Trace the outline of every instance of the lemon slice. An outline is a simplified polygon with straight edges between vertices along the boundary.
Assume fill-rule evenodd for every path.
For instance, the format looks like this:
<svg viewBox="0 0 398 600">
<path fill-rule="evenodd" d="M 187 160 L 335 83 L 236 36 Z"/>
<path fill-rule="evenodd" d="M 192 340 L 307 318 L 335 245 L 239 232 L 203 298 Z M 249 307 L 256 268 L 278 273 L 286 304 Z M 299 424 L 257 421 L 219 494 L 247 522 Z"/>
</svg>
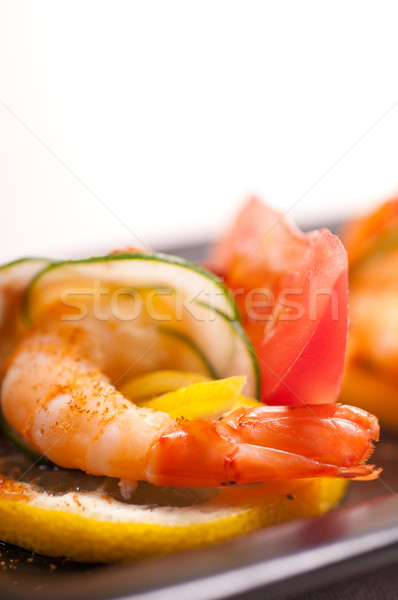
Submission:
<svg viewBox="0 0 398 600">
<path fill-rule="evenodd" d="M 63 556 L 76 561 L 99 562 L 125 562 L 213 544 L 264 527 L 296 518 L 322 514 L 334 507 L 341 499 L 347 484 L 345 480 L 324 478 L 267 483 L 255 486 L 217 490 L 212 498 L 201 503 L 183 507 L 125 504 L 98 492 L 71 492 L 60 495 L 39 491 L 32 485 L 2 478 L 0 486 L 0 539 L 40 554 L 55 557 Z"/>
</svg>

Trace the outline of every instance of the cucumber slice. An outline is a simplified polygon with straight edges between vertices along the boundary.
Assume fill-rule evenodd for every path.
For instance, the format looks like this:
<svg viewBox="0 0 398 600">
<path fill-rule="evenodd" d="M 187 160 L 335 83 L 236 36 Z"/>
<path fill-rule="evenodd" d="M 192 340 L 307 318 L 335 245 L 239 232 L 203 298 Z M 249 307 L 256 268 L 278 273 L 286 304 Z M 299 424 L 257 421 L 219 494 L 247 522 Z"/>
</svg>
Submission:
<svg viewBox="0 0 398 600">
<path fill-rule="evenodd" d="M 196 264 L 178 257 L 159 253 L 155 254 L 137 253 L 126 253 L 58 263 L 49 265 L 45 271 L 37 276 L 31 284 L 25 314 L 28 319 L 35 320 L 37 313 L 44 309 L 58 298 L 59 282 L 64 286 L 69 284 L 75 288 L 84 287 L 87 280 L 98 280 L 105 284 L 128 288 L 134 285 L 134 289 L 141 288 L 159 289 L 166 288 L 172 288 L 176 293 L 184 296 L 189 302 L 202 303 L 232 319 L 239 319 L 236 306 L 231 295 L 220 279 L 208 271 Z M 43 277 L 46 284 L 44 289 L 42 285 L 37 285 Z"/>
<path fill-rule="evenodd" d="M 257 397 L 259 388 L 259 371 L 254 351 L 237 318 L 237 309 L 229 292 L 217 278 L 194 263 L 162 254 L 147 254 L 133 253 L 52 264 L 38 274 L 31 282 L 24 297 L 24 314 L 28 323 L 36 322 L 49 311 L 57 311 L 63 320 L 76 321 L 77 327 L 82 319 L 104 320 L 104 332 L 108 328 L 108 338 L 116 349 L 108 375 L 122 385 L 127 365 L 136 365 L 134 371 L 128 370 L 127 378 L 162 369 L 171 369 L 201 372 L 214 378 L 223 378 L 235 375 L 247 375 L 247 382 L 243 391 L 246 395 Z"/>
<path fill-rule="evenodd" d="M 49 260 L 42 258 L 23 258 L 0 266 L 0 366 L 12 350 L 16 338 L 22 327 L 21 311 L 22 297 L 25 290 L 32 279 L 43 269 L 49 265 Z"/>
<path fill-rule="evenodd" d="M 8 292 L 15 290 L 18 292 L 25 289 L 33 278 L 42 270 L 50 264 L 50 260 L 43 258 L 35 258 L 23 258 L 1 265 L 0 266 L 0 292 L 1 296 Z"/>
</svg>

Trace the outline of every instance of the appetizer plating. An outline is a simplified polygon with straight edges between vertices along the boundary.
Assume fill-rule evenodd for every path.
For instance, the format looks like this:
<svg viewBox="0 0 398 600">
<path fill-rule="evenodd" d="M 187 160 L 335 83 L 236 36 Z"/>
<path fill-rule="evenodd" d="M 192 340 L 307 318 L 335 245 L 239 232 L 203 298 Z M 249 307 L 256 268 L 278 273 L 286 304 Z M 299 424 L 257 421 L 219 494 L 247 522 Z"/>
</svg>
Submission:
<svg viewBox="0 0 398 600">
<path fill-rule="evenodd" d="M 29 542 L 18 529 L 14 502 L 43 511 L 34 517 L 24 512 L 28 529 L 37 517 L 45 523 L 47 511 L 56 504 L 60 516 L 71 511 L 66 497 L 56 500 L 50 492 L 4 478 L 0 498 L 0 513 L 3 517 L 2 539 L 52 555 L 58 554 L 81 560 L 124 560 L 199 545 L 293 517 L 321 513 L 335 505 L 344 491 L 344 483 L 321 478 L 374 479 L 380 472 L 367 462 L 379 433 L 377 419 L 363 410 L 335 403 L 342 376 L 347 330 L 347 255 L 338 239 L 325 230 L 305 235 L 291 229 L 274 213 L 254 200 L 246 206 L 232 231 L 210 256 L 209 265 L 228 284 L 196 264 L 171 256 L 133 252 L 64 263 L 38 259 L 18 261 L 0 269 L 0 297 L 4 301 L 0 325 L 1 403 L 6 433 L 26 448 L 67 469 L 78 469 L 89 474 L 122 479 L 122 489 L 133 491 L 135 480 L 170 488 L 192 488 L 198 502 L 187 516 L 183 509 L 173 507 L 174 530 L 161 509 L 155 527 L 164 526 L 163 538 L 144 540 L 152 525 L 123 530 L 123 544 L 99 546 L 105 530 L 95 529 L 84 548 L 71 547 L 69 519 L 55 540 L 49 530 L 39 542 L 34 529 Z M 77 513 L 113 527 L 115 498 L 111 498 L 110 516 L 99 507 L 104 498 L 92 492 L 83 497 L 88 513 Z M 121 523 L 142 523 L 148 516 L 132 505 L 128 514 L 115 507 Z M 278 299 L 273 305 L 253 311 L 248 299 L 259 309 L 252 291 Z M 288 497 L 291 507 L 280 506 L 280 516 L 271 508 Z M 76 521 L 71 530 L 87 532 L 88 525 Z M 234 525 L 227 532 L 221 523 L 228 515 Z M 285 482 L 297 496 L 280 494 Z M 205 488 L 209 503 L 201 502 L 198 488 Z M 166 529 L 178 535 L 170 545 Z M 293 313 L 300 300 L 301 318 Z M 190 539 L 182 529 L 197 532 Z M 239 484 L 263 484 L 243 488 Z M 326 502 L 322 490 L 328 489 Z"/>
</svg>

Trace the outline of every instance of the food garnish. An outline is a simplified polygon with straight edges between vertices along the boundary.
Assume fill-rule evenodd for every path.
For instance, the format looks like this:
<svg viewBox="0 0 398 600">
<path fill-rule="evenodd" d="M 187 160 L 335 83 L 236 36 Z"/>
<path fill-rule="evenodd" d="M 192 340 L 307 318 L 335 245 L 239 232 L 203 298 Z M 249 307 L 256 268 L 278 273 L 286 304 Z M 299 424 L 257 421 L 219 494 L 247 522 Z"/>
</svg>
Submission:
<svg viewBox="0 0 398 600">
<path fill-rule="evenodd" d="M 268 404 L 305 404 L 334 402 L 339 392 L 343 373 L 347 336 L 347 301 L 348 275 L 347 254 L 339 238 L 326 229 L 303 233 L 290 224 L 281 214 L 268 208 L 254 197 L 242 208 L 230 230 L 213 248 L 208 259 L 208 265 L 221 276 L 234 295 L 246 331 L 254 346 L 261 373 L 261 400 Z"/>
</svg>

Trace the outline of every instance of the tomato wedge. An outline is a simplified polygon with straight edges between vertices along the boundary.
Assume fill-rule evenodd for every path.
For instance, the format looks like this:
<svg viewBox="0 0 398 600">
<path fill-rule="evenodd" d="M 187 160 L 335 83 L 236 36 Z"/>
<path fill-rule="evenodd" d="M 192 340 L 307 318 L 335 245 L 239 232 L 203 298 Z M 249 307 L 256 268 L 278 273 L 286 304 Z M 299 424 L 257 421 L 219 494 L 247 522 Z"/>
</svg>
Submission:
<svg viewBox="0 0 398 600">
<path fill-rule="evenodd" d="M 244 327 L 255 348 L 261 372 L 261 400 L 268 404 L 330 403 L 336 400 L 341 384 L 346 348 L 348 319 L 347 312 L 348 269 L 346 252 L 338 237 L 323 229 L 304 234 L 289 224 L 281 214 L 270 209 L 256 199 L 251 199 L 242 209 L 230 231 L 211 251 L 207 263 L 210 269 L 222 276 L 235 297 Z"/>
</svg>

